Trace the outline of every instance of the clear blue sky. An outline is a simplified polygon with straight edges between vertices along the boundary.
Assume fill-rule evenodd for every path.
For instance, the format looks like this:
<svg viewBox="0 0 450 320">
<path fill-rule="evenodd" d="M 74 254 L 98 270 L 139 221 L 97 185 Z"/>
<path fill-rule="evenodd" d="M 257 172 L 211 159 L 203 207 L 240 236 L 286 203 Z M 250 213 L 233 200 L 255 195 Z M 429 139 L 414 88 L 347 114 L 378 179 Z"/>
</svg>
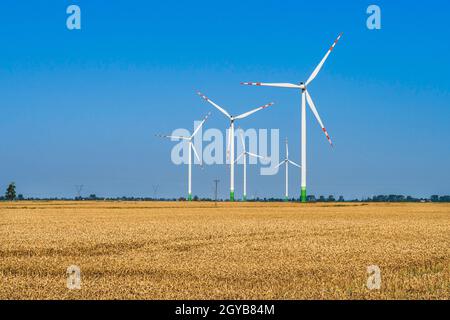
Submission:
<svg viewBox="0 0 450 320">
<path fill-rule="evenodd" d="M 158 196 L 186 196 L 187 166 L 174 166 L 169 159 L 173 143 L 155 138 L 154 133 L 168 133 L 177 128 L 189 128 L 209 110 L 213 115 L 206 127 L 226 128 L 225 118 L 194 94 L 198 88 L 236 113 L 273 100 L 277 105 L 242 123 L 242 127 L 279 128 L 281 136 L 290 138 L 292 158 L 299 162 L 299 97 L 294 91 L 239 86 L 240 81 L 300 82 L 306 79 L 340 31 L 345 32 L 343 37 L 310 90 L 325 124 L 336 145 L 332 150 L 309 112 L 308 122 L 309 144 L 308 192 L 317 195 L 343 195 L 347 198 L 393 193 L 421 196 L 450 193 L 450 125 L 449 1 L 262 1 L 98 1 L 76 0 L 30 1 L 4 0 L 0 3 L 0 187 L 3 191 L 9 181 L 16 181 L 19 192 L 27 196 L 74 196 L 76 184 L 85 184 L 84 194 L 95 193 L 100 196 L 153 196 L 152 185 L 160 185 Z M 226 197 L 229 186 L 227 166 L 194 168 L 194 194 L 212 196 L 214 179 L 218 176 L 220 196 Z M 258 167 L 249 168 L 249 196 L 283 196 L 284 173 L 271 177 L 258 176 Z M 80 5 L 82 12 L 82 31 L 69 31 L 66 27 L 66 7 L 71 4 Z M 372 32 L 366 28 L 366 8 L 373 3 L 382 8 L 382 30 Z M 291 170 L 291 191 L 297 195 L 299 191 L 299 172 Z M 241 166 L 237 170 L 236 193 L 241 196 Z"/>
</svg>

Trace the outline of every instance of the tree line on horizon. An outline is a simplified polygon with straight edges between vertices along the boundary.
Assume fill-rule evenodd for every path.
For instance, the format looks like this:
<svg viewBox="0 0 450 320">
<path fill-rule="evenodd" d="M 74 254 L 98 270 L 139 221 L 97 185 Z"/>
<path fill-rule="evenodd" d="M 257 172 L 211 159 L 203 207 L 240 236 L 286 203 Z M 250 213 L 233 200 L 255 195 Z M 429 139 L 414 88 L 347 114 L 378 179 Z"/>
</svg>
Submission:
<svg viewBox="0 0 450 320">
<path fill-rule="evenodd" d="M 16 194 L 16 186 L 14 181 L 7 186 L 4 196 L 0 196 L 0 201 L 10 201 L 63 200 L 92 201 L 186 201 L 186 199 L 181 197 L 179 198 L 131 197 L 126 196 L 118 197 L 99 197 L 94 194 L 92 194 L 86 197 L 77 196 L 73 198 L 38 198 L 30 197 L 26 198 L 21 194 Z M 324 196 L 322 195 L 317 198 L 313 195 L 309 195 L 307 198 L 308 202 L 450 202 L 450 195 L 445 195 L 441 196 L 437 195 L 433 195 L 428 198 L 416 198 L 411 196 L 397 195 L 392 194 L 390 195 L 378 195 L 371 197 L 360 199 L 345 200 L 343 196 L 340 196 L 336 199 L 334 195 Z M 286 199 L 272 197 L 268 198 L 255 197 L 254 199 L 248 199 L 247 202 L 282 202 Z M 200 201 L 211 202 L 213 201 L 226 202 L 230 200 L 206 198 L 201 198 L 197 196 L 193 196 L 193 201 Z M 299 201 L 299 199 L 293 198 L 288 201 Z"/>
</svg>

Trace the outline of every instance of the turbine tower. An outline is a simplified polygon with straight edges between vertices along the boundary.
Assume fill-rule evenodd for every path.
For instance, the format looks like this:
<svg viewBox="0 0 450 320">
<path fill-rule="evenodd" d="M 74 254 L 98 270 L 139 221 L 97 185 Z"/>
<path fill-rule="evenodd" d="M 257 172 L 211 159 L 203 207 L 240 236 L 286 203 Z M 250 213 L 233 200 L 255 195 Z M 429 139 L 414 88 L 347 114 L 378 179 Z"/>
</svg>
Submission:
<svg viewBox="0 0 450 320">
<path fill-rule="evenodd" d="M 243 160 L 243 167 L 244 165 L 243 172 L 244 170 L 243 179 L 243 201 L 247 201 L 247 190 L 246 185 L 247 177 L 246 173 L 247 161 L 247 156 L 249 156 L 257 158 L 264 159 L 265 158 L 261 156 L 247 151 L 245 146 L 245 142 L 241 131 L 240 134 L 241 142 L 243 147 L 243 151 L 237 158 L 235 162 L 237 163 L 242 156 Z"/>
<path fill-rule="evenodd" d="M 237 116 L 233 116 L 229 114 L 226 110 L 218 105 L 212 101 L 202 93 L 198 92 L 198 95 L 206 101 L 213 105 L 217 109 L 222 113 L 230 120 L 230 124 L 228 140 L 227 147 L 227 158 L 230 158 L 230 201 L 234 201 L 234 163 L 235 165 L 234 158 L 234 126 L 235 120 L 243 119 L 251 115 L 256 112 L 269 107 L 275 103 L 270 103 Z"/>
<path fill-rule="evenodd" d="M 173 140 L 171 141 L 178 140 L 183 140 L 187 142 L 188 142 L 188 195 L 187 200 L 192 202 L 192 151 L 194 151 L 195 157 L 199 160 L 197 161 L 201 161 L 201 160 L 192 141 L 195 136 L 199 131 L 210 115 L 210 113 L 209 112 L 194 131 L 192 135 L 188 137 L 184 136 L 162 135 L 156 135 L 163 138 L 169 138 Z"/>
<path fill-rule="evenodd" d="M 245 82 L 240 84 L 246 85 L 263 86 L 287 88 L 296 89 L 300 91 L 301 95 L 301 201 L 305 203 L 307 198 L 306 185 L 306 120 L 306 101 L 322 129 L 331 146 L 332 144 L 329 134 L 325 128 L 317 110 L 307 89 L 308 85 L 314 80 L 320 71 L 328 57 L 338 42 L 342 35 L 342 32 L 334 42 L 321 61 L 314 70 L 308 79 L 305 83 L 301 82 L 300 84 L 282 83 L 277 83 Z"/>
<path fill-rule="evenodd" d="M 289 164 L 293 165 L 299 168 L 301 168 L 301 166 L 294 162 L 289 159 L 288 139 L 286 138 L 285 144 L 286 146 L 286 158 L 277 165 L 276 168 L 278 168 L 282 165 L 285 164 L 285 201 L 288 201 L 289 197 L 289 191 L 288 187 L 289 183 Z"/>
</svg>

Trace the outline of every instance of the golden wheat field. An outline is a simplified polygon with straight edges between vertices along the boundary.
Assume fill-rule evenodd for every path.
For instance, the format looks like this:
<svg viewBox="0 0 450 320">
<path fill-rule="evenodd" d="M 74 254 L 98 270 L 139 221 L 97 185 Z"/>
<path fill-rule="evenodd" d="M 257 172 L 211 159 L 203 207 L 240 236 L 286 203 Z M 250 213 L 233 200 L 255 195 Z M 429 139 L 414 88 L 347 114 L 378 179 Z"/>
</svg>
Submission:
<svg viewBox="0 0 450 320">
<path fill-rule="evenodd" d="M 14 203 L 0 203 L 0 299 L 449 299 L 450 292 L 450 204 L 355 204 L 219 203 L 216 207 L 213 203 L 113 202 L 18 202 Z M 71 264 L 81 268 L 81 290 L 68 290 L 66 270 Z M 370 290 L 366 287 L 368 275 L 366 268 L 371 265 L 378 265 L 381 271 L 381 290 Z"/>
</svg>

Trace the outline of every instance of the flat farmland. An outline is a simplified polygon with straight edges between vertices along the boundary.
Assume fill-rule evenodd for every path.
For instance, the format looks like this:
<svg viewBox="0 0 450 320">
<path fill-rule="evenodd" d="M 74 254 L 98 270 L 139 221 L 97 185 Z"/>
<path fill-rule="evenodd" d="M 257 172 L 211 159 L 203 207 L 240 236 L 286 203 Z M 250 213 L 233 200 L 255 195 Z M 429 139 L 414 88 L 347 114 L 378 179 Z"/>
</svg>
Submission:
<svg viewBox="0 0 450 320">
<path fill-rule="evenodd" d="M 233 203 L 171 202 L 56 202 L 0 202 L 0 299 L 449 299 L 450 292 L 450 204 L 326 203 L 309 204 L 287 203 Z M 81 290 L 67 289 L 67 269 L 71 264 L 81 268 Z M 379 290 L 368 290 L 367 285 L 368 274 L 367 267 L 376 264 L 381 270 L 381 286 Z"/>
</svg>

